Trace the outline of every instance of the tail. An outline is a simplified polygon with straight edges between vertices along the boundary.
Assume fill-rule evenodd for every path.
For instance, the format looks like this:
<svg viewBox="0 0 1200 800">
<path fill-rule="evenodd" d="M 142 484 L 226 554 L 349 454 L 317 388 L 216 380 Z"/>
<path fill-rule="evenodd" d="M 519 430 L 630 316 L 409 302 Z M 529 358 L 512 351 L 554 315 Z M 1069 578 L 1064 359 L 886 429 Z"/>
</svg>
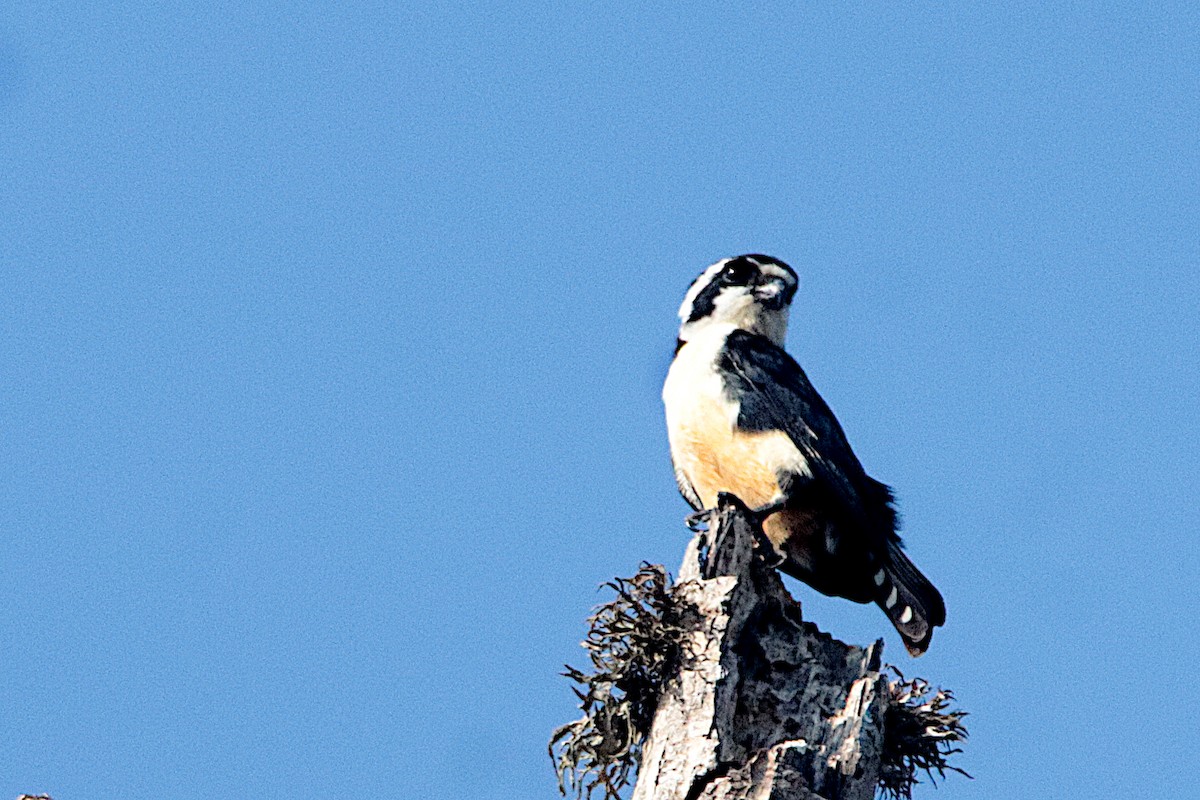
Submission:
<svg viewBox="0 0 1200 800">
<path fill-rule="evenodd" d="M 884 611 L 902 638 L 910 655 L 917 658 L 927 650 L 935 627 L 943 625 L 945 621 L 945 608 L 943 599 L 938 591 L 915 566 L 902 550 L 898 541 L 890 541 L 888 545 L 889 563 L 873 575 L 876 589 L 875 601 Z"/>
</svg>

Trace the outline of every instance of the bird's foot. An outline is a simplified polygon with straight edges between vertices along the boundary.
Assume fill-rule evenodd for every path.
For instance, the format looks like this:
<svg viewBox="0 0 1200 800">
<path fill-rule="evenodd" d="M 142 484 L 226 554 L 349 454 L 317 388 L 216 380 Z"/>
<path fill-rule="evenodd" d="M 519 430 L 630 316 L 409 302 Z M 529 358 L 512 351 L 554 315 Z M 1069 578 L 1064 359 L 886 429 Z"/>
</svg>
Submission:
<svg viewBox="0 0 1200 800">
<path fill-rule="evenodd" d="M 735 505 L 750 517 L 753 523 L 751 527 L 755 541 L 755 550 L 766 565 L 772 568 L 777 568 L 785 562 L 786 558 L 764 532 L 763 524 L 767 517 L 783 509 L 787 499 L 780 499 L 754 509 L 749 508 L 738 498 L 734 495 L 722 492 L 718 497 L 718 506 L 729 504 Z"/>
<path fill-rule="evenodd" d="M 786 562 L 786 556 L 778 550 L 772 541 L 767 537 L 762 528 L 761 524 L 757 524 L 752 527 L 755 540 L 755 549 L 765 565 L 771 568 L 778 568 Z"/>
<path fill-rule="evenodd" d="M 783 508 L 785 501 L 779 501 L 754 509 L 747 507 L 737 496 L 727 492 L 721 492 L 718 496 L 716 507 L 701 510 L 687 516 L 685 521 L 689 529 L 697 533 L 710 531 L 716 515 L 726 506 L 733 505 L 743 512 L 752 522 L 751 528 L 755 541 L 755 550 L 766 565 L 775 569 L 785 562 L 786 558 L 763 531 L 763 523 L 767 517 Z"/>
<path fill-rule="evenodd" d="M 688 528 L 694 532 L 700 532 L 709 530 L 712 519 L 717 512 L 716 508 L 702 510 L 689 515 L 685 518 L 685 522 Z"/>
</svg>

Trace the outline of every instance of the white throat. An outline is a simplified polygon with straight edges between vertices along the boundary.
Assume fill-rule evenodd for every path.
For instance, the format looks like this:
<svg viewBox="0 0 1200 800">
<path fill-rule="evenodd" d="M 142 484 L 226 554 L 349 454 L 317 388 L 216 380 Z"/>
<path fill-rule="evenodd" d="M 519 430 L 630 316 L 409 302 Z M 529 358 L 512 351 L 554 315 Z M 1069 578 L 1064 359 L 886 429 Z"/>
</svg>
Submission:
<svg viewBox="0 0 1200 800">
<path fill-rule="evenodd" d="M 716 299 L 714 312 L 693 322 L 684 322 L 680 327 L 678 337 L 682 342 L 687 342 L 713 329 L 727 330 L 731 328 L 740 329 L 763 336 L 783 349 L 788 319 L 788 306 L 778 310 L 768 309 L 746 293 L 723 293 Z M 680 315 L 686 320 L 686 311 Z"/>
</svg>

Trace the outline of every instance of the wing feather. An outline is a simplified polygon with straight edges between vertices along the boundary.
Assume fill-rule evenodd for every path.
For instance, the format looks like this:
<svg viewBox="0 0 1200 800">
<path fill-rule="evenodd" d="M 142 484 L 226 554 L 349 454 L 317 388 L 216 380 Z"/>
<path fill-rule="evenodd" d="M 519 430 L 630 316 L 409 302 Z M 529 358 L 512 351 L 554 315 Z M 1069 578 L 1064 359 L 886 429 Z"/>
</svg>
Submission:
<svg viewBox="0 0 1200 800">
<path fill-rule="evenodd" d="M 889 488 L 867 476 L 835 416 L 794 359 L 765 337 L 737 329 L 728 336 L 721 358 L 721 366 L 730 394 L 741 403 L 737 425 L 744 430 L 783 430 L 807 460 L 814 479 L 820 482 L 849 517 L 859 522 L 863 531 L 880 535 L 879 543 L 895 536 L 895 516 Z"/>
</svg>

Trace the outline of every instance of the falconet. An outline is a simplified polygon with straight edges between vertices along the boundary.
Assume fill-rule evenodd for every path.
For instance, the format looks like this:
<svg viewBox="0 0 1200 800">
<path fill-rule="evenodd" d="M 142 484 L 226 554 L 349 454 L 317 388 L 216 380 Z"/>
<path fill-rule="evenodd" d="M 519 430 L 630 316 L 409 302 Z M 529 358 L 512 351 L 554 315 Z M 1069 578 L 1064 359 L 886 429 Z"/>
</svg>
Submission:
<svg viewBox="0 0 1200 800">
<path fill-rule="evenodd" d="M 928 648 L 934 628 L 945 623 L 945 607 L 940 594 L 903 552 L 891 488 L 869 477 L 852 450 L 841 427 L 796 361 L 783 350 L 789 307 L 798 286 L 796 273 L 784 262 L 758 253 L 720 260 L 702 272 L 689 288 L 680 310 L 681 321 L 675 355 L 663 391 L 672 462 L 681 494 L 700 516 L 715 507 L 721 491 L 735 495 L 752 510 L 780 560 L 779 568 L 824 594 L 879 605 L 899 633 L 911 655 L 920 656 Z"/>
</svg>

